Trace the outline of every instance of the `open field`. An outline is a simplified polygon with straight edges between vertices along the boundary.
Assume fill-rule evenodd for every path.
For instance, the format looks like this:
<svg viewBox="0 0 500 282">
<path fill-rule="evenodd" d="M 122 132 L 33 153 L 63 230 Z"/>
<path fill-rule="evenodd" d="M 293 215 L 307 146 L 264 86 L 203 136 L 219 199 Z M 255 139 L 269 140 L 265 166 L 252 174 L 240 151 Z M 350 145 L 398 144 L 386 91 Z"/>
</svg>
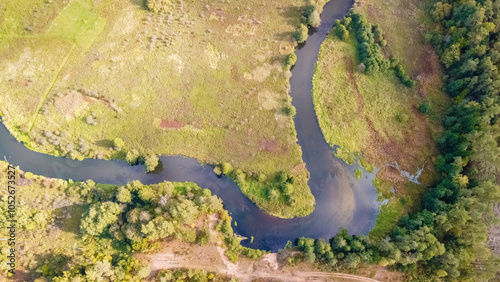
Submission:
<svg viewBox="0 0 500 282">
<path fill-rule="evenodd" d="M 449 102 L 445 94 L 441 92 L 441 71 L 438 59 L 429 45 L 424 44 L 422 39 L 425 26 L 429 21 L 425 8 L 429 1 L 373 1 L 356 1 L 354 11 L 363 14 L 371 24 L 380 24 L 387 45 L 381 49 L 386 58 L 394 56 L 400 60 L 404 68 L 417 83 L 414 87 L 408 88 L 398 81 L 392 70 L 366 75 L 358 70 L 359 61 L 357 56 L 355 39 L 352 32 L 346 42 L 337 39 L 333 31 L 322 44 L 313 82 L 313 98 L 320 125 L 328 144 L 340 146 L 336 154 L 350 163 L 362 156 L 362 165 L 374 165 L 380 169 L 378 173 L 379 183 L 378 188 L 387 200 L 391 197 L 391 187 L 394 187 L 396 196 L 384 206 L 374 233 L 378 236 L 384 235 L 395 223 L 402 214 L 418 205 L 423 188 L 432 183 L 435 176 L 432 157 L 437 153 L 437 139 L 441 133 L 441 117 Z M 423 185 L 411 184 L 396 168 L 385 165 L 397 163 L 400 169 L 415 174 L 419 168 L 424 168 L 419 180 Z M 423 104 L 428 105 L 431 110 L 424 115 L 418 108 Z M 423 6 L 417 9 L 415 5 Z"/>
<path fill-rule="evenodd" d="M 164 12 L 149 12 L 142 1 L 90 0 L 20 2 L 8 0 L 0 14 L 0 69 L 7 73 L 0 77 L 0 112 L 9 130 L 29 147 L 40 152 L 77 158 L 99 157 L 124 159 L 128 151 L 136 156 L 156 154 L 186 155 L 211 164 L 229 163 L 247 173 L 258 172 L 272 177 L 280 170 L 296 177 L 294 193 L 295 205 L 277 204 L 266 198 L 265 186 L 247 195 L 266 211 L 281 217 L 303 216 L 313 211 L 314 199 L 306 184 L 308 175 L 303 165 L 292 118 L 283 113 L 282 108 L 291 104 L 288 89 L 289 72 L 284 60 L 294 47 L 292 33 L 299 24 L 303 1 L 246 1 L 245 5 L 227 1 L 172 1 Z M 119 150 L 114 150 L 113 140 L 119 136 L 126 144 Z"/>
</svg>

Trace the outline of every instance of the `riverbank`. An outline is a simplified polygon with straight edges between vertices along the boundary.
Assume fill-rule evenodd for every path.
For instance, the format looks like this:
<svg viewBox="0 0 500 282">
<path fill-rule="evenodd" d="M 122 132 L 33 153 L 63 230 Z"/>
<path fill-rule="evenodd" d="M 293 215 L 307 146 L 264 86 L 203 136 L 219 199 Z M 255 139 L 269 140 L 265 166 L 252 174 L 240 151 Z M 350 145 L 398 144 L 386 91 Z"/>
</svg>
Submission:
<svg viewBox="0 0 500 282">
<path fill-rule="evenodd" d="M 81 161 L 37 153 L 28 149 L 12 137 L 4 126 L 0 126 L 0 155 L 8 156 L 13 164 L 19 165 L 25 170 L 48 177 L 85 181 L 91 179 L 98 183 L 123 185 L 131 181 L 138 180 L 147 185 L 167 181 L 183 182 L 188 181 L 209 189 L 223 200 L 226 208 L 238 224 L 233 227 L 237 233 L 248 238 L 253 236 L 256 240 L 242 242 L 245 246 L 270 250 L 277 250 L 285 245 L 287 241 L 303 236 L 318 238 L 331 238 L 341 227 L 348 228 L 352 234 L 367 234 L 373 226 L 379 211 L 376 193 L 372 183 L 373 174 L 365 172 L 364 177 L 357 179 L 353 176 L 358 167 L 348 165 L 333 157 L 330 147 L 325 141 L 317 123 L 310 93 L 312 84 L 313 67 L 317 57 L 319 48 L 335 19 L 343 17 L 353 5 L 351 1 L 339 2 L 330 2 L 325 6 L 322 16 L 323 22 L 309 38 L 308 43 L 297 50 L 298 59 L 293 70 L 297 75 L 292 76 L 290 83 L 292 87 L 293 104 L 300 112 L 295 117 L 298 141 L 304 152 L 304 159 L 311 176 L 309 184 L 317 200 L 314 212 L 306 217 L 285 220 L 272 216 L 256 207 L 248 198 L 243 195 L 234 182 L 224 176 L 218 177 L 211 166 L 201 164 L 195 159 L 178 156 L 161 156 L 160 161 L 164 169 L 146 174 L 141 166 L 130 166 L 124 161 L 89 159 Z M 298 181 L 279 173 L 281 186 L 276 188 L 289 190 L 289 183 Z M 299 204 L 294 204 L 293 208 L 301 208 Z M 242 174 L 236 169 L 236 176 Z"/>
<path fill-rule="evenodd" d="M 410 10 L 401 8 L 402 2 L 365 3 L 360 1 L 355 4 L 354 11 L 366 17 L 371 24 L 380 24 L 386 45 L 382 47 L 382 54 L 388 58 L 392 55 L 400 60 L 404 68 L 417 83 L 410 89 L 399 82 L 392 70 L 366 74 L 360 72 L 355 40 L 352 30 L 346 41 L 339 40 L 333 30 L 322 44 L 313 80 L 313 99 L 320 126 L 327 142 L 332 146 L 339 146 L 335 154 L 351 164 L 360 158 L 360 163 L 369 169 L 373 166 L 380 168 L 377 174 L 377 188 L 383 198 L 391 200 L 382 209 L 381 216 L 373 234 L 382 237 L 395 223 L 402 214 L 418 206 L 420 196 L 435 177 L 433 164 L 437 149 L 437 139 L 442 132 L 441 117 L 449 102 L 445 94 L 441 92 L 441 68 L 437 57 L 430 46 L 422 42 L 425 24 L 429 22 L 429 17 L 426 13 L 429 2 L 415 2 Z M 411 182 L 394 167 L 387 164 L 395 165 L 412 175 L 423 168 L 419 181 L 421 185 Z M 395 190 L 395 198 L 392 197 L 391 187 Z"/>
<path fill-rule="evenodd" d="M 269 180 L 281 171 L 295 177 L 292 206 L 283 199 L 276 201 L 269 198 L 268 187 L 244 191 L 261 208 L 278 217 L 289 218 L 310 214 L 314 209 L 314 199 L 307 184 L 308 175 L 301 157 L 303 152 L 297 143 L 293 119 L 282 110 L 291 107 L 288 91 L 290 73 L 285 61 L 289 53 L 294 51 L 293 33 L 298 26 L 305 3 L 301 1 L 279 1 L 269 4 L 258 1 L 247 1 L 243 4 L 206 1 L 189 2 L 189 8 L 181 1 L 158 11 L 150 11 L 143 1 L 105 1 L 98 3 L 88 0 L 73 0 L 60 3 L 23 1 L 7 5 L 0 18 L 0 92 L 0 112 L 9 131 L 32 150 L 49 154 L 74 158 L 126 159 L 132 163 L 146 159 L 154 163 L 154 155 L 181 155 L 195 158 L 204 163 L 217 164 L 227 163 L 249 175 L 264 174 Z M 114 142 L 118 136 L 122 140 L 119 146 Z"/>
</svg>

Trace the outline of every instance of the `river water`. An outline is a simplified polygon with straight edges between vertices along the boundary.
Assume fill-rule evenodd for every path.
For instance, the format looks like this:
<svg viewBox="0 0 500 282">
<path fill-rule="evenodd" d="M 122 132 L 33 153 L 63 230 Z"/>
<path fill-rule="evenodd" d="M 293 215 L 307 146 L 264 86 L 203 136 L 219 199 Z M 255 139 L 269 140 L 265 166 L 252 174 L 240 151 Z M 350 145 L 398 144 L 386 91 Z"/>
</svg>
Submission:
<svg viewBox="0 0 500 282">
<path fill-rule="evenodd" d="M 379 203 L 372 182 L 375 175 L 364 171 L 362 179 L 354 179 L 353 174 L 358 165 L 351 166 L 334 157 L 331 149 L 324 139 L 316 118 L 311 95 L 313 73 L 320 46 L 336 19 L 343 18 L 352 6 L 353 0 L 333 0 L 325 5 L 321 18 L 323 22 L 309 37 L 306 43 L 296 50 L 298 61 L 292 70 L 291 87 L 292 104 L 297 108 L 297 114 L 294 119 L 297 133 L 298 142 L 302 149 L 303 159 L 310 174 L 309 186 L 316 199 L 315 211 L 306 217 L 290 219 L 282 219 L 274 217 L 260 210 L 244 195 L 233 181 L 225 177 L 216 177 L 210 165 L 201 165 L 196 159 L 177 156 L 161 156 L 160 159 L 165 169 L 156 174 L 145 174 L 142 166 L 129 166 L 125 161 L 86 159 L 81 161 L 57 157 L 32 151 L 12 137 L 4 125 L 0 123 L 0 157 L 5 157 L 12 165 L 19 165 L 22 170 L 52 178 L 71 179 L 75 181 L 85 181 L 89 179 L 99 183 L 122 184 L 135 180 L 139 180 L 146 185 L 165 181 L 194 182 L 203 188 L 207 188 L 222 199 L 225 207 L 237 223 L 233 228 L 237 234 L 247 237 L 253 236 L 255 241 L 245 240 L 241 243 L 246 246 L 274 251 L 284 246 L 288 240 L 293 240 L 299 237 L 323 238 L 328 239 L 335 235 L 341 227 L 347 228 L 351 234 L 367 234 L 373 227 L 379 212 Z"/>
</svg>

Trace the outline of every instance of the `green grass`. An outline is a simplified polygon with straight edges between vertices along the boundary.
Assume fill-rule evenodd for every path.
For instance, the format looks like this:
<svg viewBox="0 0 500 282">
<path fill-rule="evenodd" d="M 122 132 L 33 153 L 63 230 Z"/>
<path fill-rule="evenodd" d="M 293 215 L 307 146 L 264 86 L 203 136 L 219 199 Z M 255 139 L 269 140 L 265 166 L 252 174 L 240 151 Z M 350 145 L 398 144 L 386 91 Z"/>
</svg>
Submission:
<svg viewBox="0 0 500 282">
<path fill-rule="evenodd" d="M 442 91 L 441 70 L 438 58 L 433 52 L 432 47 L 422 42 L 422 28 L 429 24 L 429 18 L 426 12 L 432 3 L 428 1 L 394 1 L 389 3 L 382 0 L 375 0 L 368 3 L 361 3 L 355 7 L 355 11 L 362 14 L 373 24 L 380 23 L 387 45 L 382 49 L 386 57 L 393 55 L 401 61 L 405 69 L 417 83 L 414 88 L 407 88 L 399 82 L 392 71 L 383 72 L 367 75 L 359 73 L 355 42 L 352 31 L 346 42 L 341 41 L 333 34 L 329 35 L 321 47 L 313 81 L 313 100 L 320 126 L 327 142 L 332 146 L 337 145 L 336 155 L 349 163 L 357 162 L 368 170 L 379 168 L 375 185 L 379 194 L 380 200 L 390 199 L 388 203 L 381 208 L 381 214 L 371 235 L 380 237 L 387 233 L 402 215 L 417 207 L 421 196 L 427 186 L 432 184 L 435 177 L 433 157 L 437 152 L 436 144 L 442 130 L 441 121 L 443 113 L 449 103 L 447 96 Z M 383 166 L 397 162 L 400 168 L 411 173 L 424 166 L 424 170 L 420 178 L 421 185 L 410 183 L 395 169 Z M 417 108 L 423 103 L 427 103 L 431 109 L 425 116 Z M 392 186 L 395 191 L 395 197 L 391 190 Z"/>
<path fill-rule="evenodd" d="M 382 206 L 374 228 L 369 233 L 370 237 L 377 239 L 380 239 L 387 235 L 395 227 L 397 223 L 400 218 L 404 213 L 406 211 L 404 201 L 400 198 L 393 198 L 386 204 Z"/>
<path fill-rule="evenodd" d="M 27 35 L 40 33 L 45 31 L 60 11 L 67 5 L 67 1 L 53 1 L 49 4 L 46 0 L 4 0 L 2 3 L 2 7 L 0 10 L 0 36 L 5 34 L 18 35 Z M 32 28 L 32 32 L 25 29 L 28 27 Z"/>
<path fill-rule="evenodd" d="M 45 33 L 48 36 L 52 36 L 69 40 L 74 41 L 79 37 L 87 32 L 89 33 L 104 20 L 97 15 L 92 11 L 93 7 L 91 0 L 72 0 L 53 21 L 48 29 Z"/>
<path fill-rule="evenodd" d="M 349 155 L 358 155 L 362 152 L 366 159 L 364 164 L 373 163 L 380 165 L 389 162 L 392 156 L 381 155 L 378 147 L 384 143 L 395 142 L 404 150 L 421 150 L 416 145 L 406 144 L 409 135 L 414 135 L 422 122 L 413 110 L 414 107 L 419 100 L 415 93 L 415 89 L 408 89 L 400 83 L 391 71 L 385 73 L 381 72 L 370 75 L 366 75 L 356 71 L 357 61 L 354 39 L 351 37 L 347 43 L 328 37 L 322 45 L 313 81 L 313 98 L 320 125 L 326 139 L 331 146 L 338 145 L 340 149 L 340 156 L 347 155 L 345 159 L 351 162 Z"/>
<path fill-rule="evenodd" d="M 21 6 L 10 2 L 1 23 L 12 17 L 18 24 L 5 23 L 0 31 L 0 64 L 17 66 L 22 63 L 21 51 L 27 46 L 26 40 L 59 41 L 61 45 L 40 44 L 35 48 L 42 59 L 52 61 L 51 67 L 43 65 L 35 70 L 42 83 L 29 89 L 7 83 L 0 78 L 0 87 L 5 95 L 0 98 L 0 112 L 4 114 L 6 125 L 13 134 L 34 150 L 59 156 L 71 154 L 58 146 L 37 144 L 34 140 L 42 137 L 43 131 L 49 130 L 69 133 L 60 141 L 65 145 L 73 142 L 75 149 L 72 156 L 79 159 L 95 157 L 97 152 L 107 158 L 123 158 L 123 153 L 112 151 L 105 145 L 118 136 L 125 141 L 124 150 L 136 150 L 143 154 L 188 155 L 206 163 L 218 164 L 228 162 L 248 173 L 262 172 L 270 175 L 282 170 L 301 179 L 308 179 L 307 170 L 299 169 L 303 164 L 292 117 L 284 114 L 281 109 L 291 105 L 287 89 L 288 83 L 285 61 L 292 48 L 280 50 L 280 44 L 294 46 L 290 42 L 295 28 L 299 25 L 301 1 L 278 0 L 284 11 L 267 6 L 256 0 L 244 2 L 249 9 L 241 10 L 241 3 L 215 3 L 208 1 L 188 1 L 189 9 L 174 8 L 172 22 L 167 22 L 167 16 L 151 14 L 141 5 L 127 1 L 111 0 L 101 1 L 73 0 L 66 5 L 37 4 L 44 17 L 31 17 L 37 27 L 28 33 L 22 27 L 32 12 L 20 12 Z M 77 88 L 97 92 L 101 97 L 85 97 L 78 93 L 77 99 L 59 99 Z M 310 201 L 310 192 L 305 181 L 299 181 L 295 188 Z M 83 138 L 90 148 L 86 153 L 77 153 L 79 138 Z M 73 112 L 64 113 L 60 107 L 80 100 Z M 292 216 L 305 213 L 289 205 L 284 213 Z M 88 125 L 85 118 L 95 112 L 97 125 Z M 256 190 L 249 190 L 245 193 L 252 199 L 260 198 Z M 161 122 L 178 124 L 180 128 L 163 128 Z M 152 36 L 157 36 L 156 45 L 150 50 L 149 46 Z M 270 213 L 280 214 L 269 206 L 259 206 Z M 16 75 L 20 79 L 27 78 L 26 72 L 20 70 Z M 223 19 L 219 18 L 217 9 L 223 9 Z M 70 43 L 75 43 L 74 52 L 69 53 Z M 47 108 L 46 115 L 38 114 L 41 108 Z M 28 61 L 25 67 L 33 67 Z"/>
</svg>

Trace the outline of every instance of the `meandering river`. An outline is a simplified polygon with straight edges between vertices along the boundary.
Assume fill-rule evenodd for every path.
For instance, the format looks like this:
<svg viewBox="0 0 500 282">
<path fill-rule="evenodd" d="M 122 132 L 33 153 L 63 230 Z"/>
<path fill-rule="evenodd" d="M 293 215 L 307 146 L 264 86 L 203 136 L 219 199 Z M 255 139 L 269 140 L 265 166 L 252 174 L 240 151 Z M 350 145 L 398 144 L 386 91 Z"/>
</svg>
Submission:
<svg viewBox="0 0 500 282">
<path fill-rule="evenodd" d="M 284 246 L 288 240 L 293 240 L 299 237 L 330 238 L 342 227 L 347 228 L 351 234 L 367 234 L 373 227 L 379 212 L 379 206 L 375 189 L 372 184 L 374 174 L 364 171 L 362 179 L 353 178 L 353 172 L 359 166 L 351 166 L 334 157 L 331 149 L 324 139 L 315 114 L 311 94 L 313 73 L 320 46 L 335 20 L 345 16 L 353 4 L 353 0 L 333 0 L 325 5 L 321 18 L 321 24 L 314 33 L 310 34 L 305 45 L 301 46 L 296 52 L 298 59 L 292 71 L 291 88 L 292 104 L 297 108 L 297 114 L 294 119 L 297 133 L 298 142 L 303 152 L 303 159 L 310 174 L 309 186 L 316 199 L 315 211 L 307 217 L 288 219 L 282 219 L 274 217 L 257 208 L 240 190 L 234 182 L 226 177 L 218 178 L 209 165 L 201 165 L 196 159 L 177 156 L 161 156 L 160 159 L 166 169 L 157 174 L 145 174 L 142 166 L 130 166 L 123 161 L 87 159 L 82 161 L 67 159 L 39 153 L 30 150 L 12 136 L 3 124 L 0 124 L 0 157 L 4 156 L 12 165 L 19 165 L 22 170 L 53 178 L 72 179 L 76 181 L 85 181 L 92 178 L 95 182 L 121 185 L 134 180 L 139 180 L 146 185 L 165 181 L 192 182 L 209 189 L 223 200 L 224 205 L 237 223 L 233 228 L 237 234 L 247 237 L 253 236 L 255 241 L 246 240 L 242 242 L 245 246 L 275 251 Z"/>
</svg>

